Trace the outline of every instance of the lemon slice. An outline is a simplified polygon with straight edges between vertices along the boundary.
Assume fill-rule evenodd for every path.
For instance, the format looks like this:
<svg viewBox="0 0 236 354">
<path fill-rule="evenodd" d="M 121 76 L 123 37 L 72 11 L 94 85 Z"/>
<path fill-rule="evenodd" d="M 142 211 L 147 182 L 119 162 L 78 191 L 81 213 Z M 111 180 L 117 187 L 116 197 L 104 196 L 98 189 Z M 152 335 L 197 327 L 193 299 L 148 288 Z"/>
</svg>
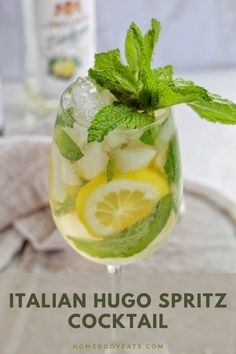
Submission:
<svg viewBox="0 0 236 354">
<path fill-rule="evenodd" d="M 167 181 L 165 177 L 161 172 L 152 170 L 150 167 L 133 172 L 120 174 L 116 174 L 113 179 L 108 184 L 106 174 L 101 174 L 82 187 L 78 195 L 76 205 L 77 213 L 89 232 L 93 235 L 103 237 L 119 232 L 129 227 L 150 213 L 160 199 L 168 193 L 169 189 Z"/>
<path fill-rule="evenodd" d="M 96 236 L 106 236 L 122 230 L 132 225 L 142 218 L 149 214 L 160 198 L 167 194 L 169 190 L 166 179 L 162 173 L 147 168 L 131 173 L 117 174 L 111 182 L 107 183 L 107 179 L 105 174 L 100 175 L 82 187 L 78 195 L 76 208 L 80 218 L 90 233 Z"/>
</svg>

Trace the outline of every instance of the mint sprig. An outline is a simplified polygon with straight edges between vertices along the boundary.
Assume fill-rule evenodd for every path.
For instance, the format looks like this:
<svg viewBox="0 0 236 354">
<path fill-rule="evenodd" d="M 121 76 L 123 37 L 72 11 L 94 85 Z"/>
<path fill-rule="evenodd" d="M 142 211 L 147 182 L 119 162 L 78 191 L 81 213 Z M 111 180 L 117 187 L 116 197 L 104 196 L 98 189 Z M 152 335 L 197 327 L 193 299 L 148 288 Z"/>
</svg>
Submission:
<svg viewBox="0 0 236 354">
<path fill-rule="evenodd" d="M 100 53 L 95 56 L 95 64 L 94 68 L 89 70 L 89 76 L 93 79 L 100 85 L 110 90 L 121 104 L 140 110 L 150 108 L 150 91 L 148 87 L 148 78 L 151 72 L 151 63 L 154 49 L 158 39 L 160 31 L 160 24 L 157 20 L 153 19 L 151 28 L 144 37 L 136 24 L 132 23 L 127 33 L 125 44 L 125 52 L 128 65 L 126 65 L 121 61 L 119 49 L 112 50 L 105 53 Z"/>
<path fill-rule="evenodd" d="M 161 25 L 156 19 L 152 19 L 151 24 L 151 28 L 147 33 L 143 35 L 139 27 L 133 22 L 127 32 L 125 43 L 125 53 L 127 64 L 122 63 L 119 49 L 111 50 L 105 53 L 96 54 L 94 68 L 89 70 L 89 76 L 98 84 L 109 90 L 115 97 L 117 101 L 114 105 L 109 108 L 110 116 L 106 115 L 107 123 L 111 129 L 115 129 L 118 125 L 114 124 L 113 113 L 116 117 L 116 106 L 117 102 L 122 106 L 130 108 L 137 111 L 143 111 L 151 115 L 155 110 L 166 107 L 170 107 L 179 104 L 186 103 L 202 118 L 212 122 L 217 122 L 225 124 L 236 124 L 236 105 L 231 101 L 209 92 L 204 88 L 195 84 L 194 82 L 185 80 L 181 78 L 173 79 L 173 69 L 172 65 L 155 68 L 151 65 L 155 47 L 159 37 Z M 135 125 L 126 113 L 125 108 L 122 108 L 124 115 L 122 122 L 122 127 L 133 128 Z M 97 135 L 99 139 L 103 138 L 106 134 L 105 116 L 102 112 L 103 118 L 103 127 L 104 133 Z M 91 131 L 93 131 L 97 122 L 97 117 L 100 117 L 100 110 L 91 125 Z M 109 120 L 112 119 L 113 123 L 110 125 Z"/>
</svg>

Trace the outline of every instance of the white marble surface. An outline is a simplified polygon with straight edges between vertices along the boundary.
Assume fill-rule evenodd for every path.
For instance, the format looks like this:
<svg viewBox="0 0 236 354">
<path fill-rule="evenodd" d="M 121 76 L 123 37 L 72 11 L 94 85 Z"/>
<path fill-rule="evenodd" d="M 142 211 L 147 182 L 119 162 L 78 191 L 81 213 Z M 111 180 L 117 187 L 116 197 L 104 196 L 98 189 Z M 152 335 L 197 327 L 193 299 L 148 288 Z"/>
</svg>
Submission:
<svg viewBox="0 0 236 354">
<path fill-rule="evenodd" d="M 199 118 L 191 109 L 184 105 L 175 107 L 175 115 L 180 137 L 184 177 L 192 181 L 198 182 L 216 189 L 229 198 L 236 202 L 236 126 L 229 126 L 210 123 Z M 176 73 L 187 79 L 192 79 L 197 83 L 204 86 L 213 92 L 216 92 L 236 101 L 236 68 L 234 69 L 220 71 L 182 72 Z M 20 83 L 5 83 L 3 88 L 7 128 L 7 133 L 11 134 L 23 131 L 26 126 L 26 122 L 24 118 L 26 114 L 24 92 Z"/>
<path fill-rule="evenodd" d="M 236 64 L 236 0 L 206 0 L 202 1 L 190 0 L 127 0 L 123 1 L 113 0 L 95 0 L 97 9 L 97 50 L 101 51 L 117 47 L 122 48 L 126 31 L 131 21 L 136 21 L 145 30 L 148 26 L 152 17 L 158 18 L 162 23 L 162 32 L 157 54 L 157 59 L 160 65 L 168 63 L 172 63 L 178 68 L 214 67 L 222 65 L 227 66 Z M 18 79 L 22 76 L 24 56 L 23 23 L 21 8 L 22 1 L 16 0 L 1 1 L 0 1 L 0 73 L 4 79 Z"/>
</svg>

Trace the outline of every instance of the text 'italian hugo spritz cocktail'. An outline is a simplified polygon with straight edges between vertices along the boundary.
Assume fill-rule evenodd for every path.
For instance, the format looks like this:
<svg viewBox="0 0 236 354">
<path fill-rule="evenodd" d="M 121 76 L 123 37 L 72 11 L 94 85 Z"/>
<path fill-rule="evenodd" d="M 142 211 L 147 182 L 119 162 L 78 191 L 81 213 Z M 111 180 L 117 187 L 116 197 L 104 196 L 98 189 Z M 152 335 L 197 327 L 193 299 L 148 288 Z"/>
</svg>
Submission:
<svg viewBox="0 0 236 354">
<path fill-rule="evenodd" d="M 62 235 L 77 252 L 98 263 L 113 265 L 126 264 L 146 257 L 155 252 L 171 231 L 177 220 L 181 200 L 182 188 L 178 139 L 172 115 L 171 106 L 185 102 L 198 113 L 201 117 L 211 121 L 232 124 L 236 123 L 236 105 L 230 101 L 210 93 L 203 88 L 183 79 L 173 79 L 173 69 L 171 65 L 152 69 L 151 64 L 154 48 L 159 36 L 160 23 L 153 18 L 151 28 L 144 36 L 134 22 L 128 30 L 125 45 L 127 64 L 122 63 L 118 49 L 96 55 L 95 66 L 89 70 L 88 77 L 80 78 L 63 93 L 56 121 L 51 152 L 49 175 L 50 200 L 53 217 L 57 227 Z"/>
</svg>

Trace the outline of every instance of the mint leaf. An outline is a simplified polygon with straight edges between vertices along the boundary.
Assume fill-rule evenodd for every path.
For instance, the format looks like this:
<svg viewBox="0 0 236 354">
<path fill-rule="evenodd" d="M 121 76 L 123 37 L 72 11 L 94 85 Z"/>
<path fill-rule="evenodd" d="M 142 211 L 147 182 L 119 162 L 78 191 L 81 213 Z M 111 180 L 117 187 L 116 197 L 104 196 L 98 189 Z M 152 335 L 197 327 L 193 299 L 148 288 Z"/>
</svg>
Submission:
<svg viewBox="0 0 236 354">
<path fill-rule="evenodd" d="M 134 77 L 128 66 L 124 65 L 121 61 L 119 48 L 105 53 L 96 54 L 95 59 L 95 67 L 89 70 L 89 76 L 94 80 L 100 85 L 106 88 L 121 102 L 125 104 L 131 105 L 135 105 L 137 102 L 137 85 Z"/>
<path fill-rule="evenodd" d="M 65 131 L 63 128 L 66 127 L 74 128 L 73 127 L 75 121 L 73 118 L 73 108 L 71 107 L 66 110 L 66 113 L 62 112 L 57 115 L 55 127 L 55 140 L 61 154 L 67 159 L 72 161 L 76 161 L 80 159 L 83 155 L 79 147 L 78 146 Z"/>
<path fill-rule="evenodd" d="M 130 257 L 144 250 L 160 234 L 169 218 L 172 208 L 172 199 L 170 195 L 166 195 L 160 201 L 150 214 L 129 228 L 119 233 L 99 241 L 89 241 L 81 240 L 68 236 L 68 240 L 79 250 L 88 254 L 93 257 L 106 258 L 123 258 Z"/>
<path fill-rule="evenodd" d="M 140 138 L 140 140 L 144 143 L 148 145 L 150 145 L 154 146 L 156 143 L 157 138 L 160 131 L 162 127 L 162 124 L 155 126 L 148 129 L 144 132 Z"/>
<path fill-rule="evenodd" d="M 143 74 L 151 68 L 151 63 L 154 50 L 156 44 L 158 40 L 160 32 L 160 23 L 156 19 L 152 19 L 151 28 L 143 37 L 142 33 L 138 26 L 134 23 L 132 23 L 127 33 L 125 44 L 125 50 L 126 58 L 130 68 L 134 73 L 138 74 L 138 76 Z"/>
<path fill-rule="evenodd" d="M 171 65 L 167 65 L 165 66 L 156 68 L 152 70 L 152 73 L 154 77 L 156 83 L 161 80 L 162 80 L 170 82 L 173 78 L 173 66 Z"/>
<path fill-rule="evenodd" d="M 147 125 L 152 123 L 155 119 L 147 113 L 140 113 L 132 109 L 122 105 L 110 105 L 104 107 L 97 113 L 88 130 L 88 142 L 95 141 L 101 142 L 108 133 L 116 128 L 140 128 Z"/>
<path fill-rule="evenodd" d="M 109 159 L 108 161 L 107 168 L 107 182 L 109 182 L 113 179 L 115 164 L 115 159 L 113 154 L 112 154 Z"/>
<path fill-rule="evenodd" d="M 156 130 L 154 128 L 150 128 L 144 132 L 140 138 L 140 140 L 144 143 L 148 145 L 154 145 L 156 140 Z"/>
<path fill-rule="evenodd" d="M 145 34 L 144 39 L 145 46 L 146 50 L 146 53 L 148 57 L 148 61 L 151 63 L 155 47 L 158 41 L 160 33 L 161 27 L 161 26 L 160 22 L 155 19 L 152 19 L 151 24 L 151 29 Z"/>
<path fill-rule="evenodd" d="M 209 100 L 207 91 L 203 87 L 197 86 L 194 82 L 185 80 L 180 78 L 179 79 L 167 81 L 168 80 L 159 80 L 159 82 L 155 76 L 153 76 L 152 80 L 152 93 L 154 97 L 153 102 L 156 102 L 155 97 L 158 97 L 158 107 L 169 107 L 178 104 L 191 102 L 202 99 Z"/>
<path fill-rule="evenodd" d="M 153 70 L 149 70 L 146 74 L 144 82 L 143 87 L 139 95 L 139 100 L 141 107 L 147 110 L 154 110 L 160 108 L 160 98 L 162 91 L 166 95 L 170 95 L 170 91 L 168 85 L 172 80 L 173 72 L 173 68 L 170 64 L 169 66 L 160 67 Z M 168 88 L 169 92 L 165 92 Z"/>
<path fill-rule="evenodd" d="M 164 168 L 166 176 L 167 176 L 173 198 L 173 202 L 176 210 L 178 210 L 180 202 L 181 179 L 181 173 L 180 156 L 178 138 L 176 134 L 174 134 L 170 141 L 167 154 L 167 160 L 165 165 Z"/>
<path fill-rule="evenodd" d="M 217 123 L 216 122 L 224 124 L 236 124 L 236 104 L 229 100 L 214 94 L 208 93 L 208 99 L 204 100 L 203 98 L 189 104 L 190 107 L 202 118 L 212 122 Z"/>
<path fill-rule="evenodd" d="M 79 187 L 76 191 L 68 195 L 64 202 L 62 203 L 57 203 L 59 202 L 53 203 L 53 214 L 58 217 L 72 212 L 75 210 L 77 195 L 78 195 Z"/>
<path fill-rule="evenodd" d="M 158 96 L 159 101 L 158 104 L 159 107 L 166 107 L 173 106 L 177 104 L 186 103 L 201 117 L 207 120 L 215 123 L 218 122 L 224 124 L 236 124 L 236 104 L 229 100 L 221 97 L 218 95 L 210 93 L 202 87 L 197 85 L 193 82 L 178 78 L 178 79 L 169 81 L 163 80 L 158 81 L 156 87 L 156 91 L 154 95 Z"/>
<path fill-rule="evenodd" d="M 78 146 L 65 131 L 61 126 L 57 125 L 56 124 L 55 131 L 55 140 L 61 154 L 67 159 L 71 161 L 76 161 L 83 157 L 83 155 L 79 147 Z"/>
<path fill-rule="evenodd" d="M 63 127 L 69 127 L 73 128 L 73 125 L 75 121 L 73 118 L 73 108 L 71 107 L 67 109 L 65 113 L 63 112 L 57 114 L 56 123 L 56 125 Z"/>
<path fill-rule="evenodd" d="M 236 124 L 236 104 L 229 100 L 221 97 L 218 95 L 210 93 L 202 87 L 198 86 L 191 81 L 187 81 L 180 78 L 173 81 L 168 84 L 168 89 L 165 89 L 164 87 L 167 83 L 163 83 L 163 90 L 160 90 L 162 83 L 159 84 L 159 89 L 161 93 L 159 104 L 161 106 L 172 106 L 176 104 L 182 103 L 186 103 L 201 117 L 207 120 L 215 123 L 218 122 L 224 124 Z"/>
<path fill-rule="evenodd" d="M 152 93 L 149 86 L 149 78 L 151 74 L 151 64 L 154 48 L 158 40 L 160 31 L 160 24 L 157 20 L 153 19 L 152 22 L 152 28 L 148 31 L 144 37 L 143 36 L 138 26 L 134 23 L 132 23 L 127 33 L 126 41 L 125 45 L 127 61 L 131 69 L 134 73 L 135 77 L 138 81 L 138 100 L 140 108 L 150 108 L 152 105 Z"/>
<path fill-rule="evenodd" d="M 121 74 L 122 74 L 124 70 L 125 72 L 127 67 L 121 62 L 120 55 L 120 50 L 118 49 L 113 49 L 115 50 L 111 50 L 105 53 L 100 53 L 95 55 L 95 69 L 100 70 L 113 70 Z"/>
<path fill-rule="evenodd" d="M 170 141 L 168 149 L 167 158 L 167 160 L 164 169 L 170 183 L 176 183 L 180 178 L 180 172 L 179 153 L 179 146 L 176 134 L 174 134 Z"/>
<path fill-rule="evenodd" d="M 125 51 L 126 59 L 132 72 L 133 72 L 137 80 L 139 77 L 140 65 L 140 61 L 141 51 L 140 47 L 143 40 L 141 30 L 136 26 L 133 22 L 127 32 L 125 44 Z"/>
</svg>

